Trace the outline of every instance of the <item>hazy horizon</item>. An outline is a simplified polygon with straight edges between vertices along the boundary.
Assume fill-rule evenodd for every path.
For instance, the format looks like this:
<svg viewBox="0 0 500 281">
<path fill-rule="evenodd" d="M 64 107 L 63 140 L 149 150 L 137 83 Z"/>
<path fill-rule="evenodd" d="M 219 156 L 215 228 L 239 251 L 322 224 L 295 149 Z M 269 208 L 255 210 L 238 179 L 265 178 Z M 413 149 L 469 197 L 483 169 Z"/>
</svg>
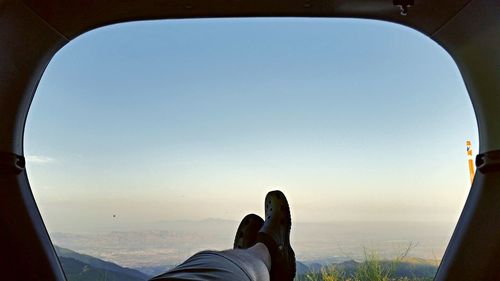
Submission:
<svg viewBox="0 0 500 281">
<path fill-rule="evenodd" d="M 110 231 L 103 231 L 91 233 L 74 233 L 54 232 L 50 234 L 54 244 L 66 248 L 82 253 L 112 261 L 121 265 L 137 268 L 143 266 L 161 266 L 177 264 L 196 252 L 207 249 L 220 250 L 231 248 L 239 221 L 232 221 L 210 220 L 208 221 L 194 221 L 160 222 L 155 224 L 155 229 L 140 228 L 126 229 L 114 228 Z M 298 222 L 292 225 L 291 240 L 298 260 L 304 262 L 336 262 L 352 259 L 362 260 L 366 248 L 376 251 L 382 258 L 393 258 L 399 254 L 401 250 L 411 244 L 415 246 L 408 256 L 426 259 L 441 259 L 453 229 L 449 224 L 430 222 L 343 222 L 327 224 L 303 223 Z"/>
<path fill-rule="evenodd" d="M 115 217 L 113 220 L 101 224 L 95 223 L 90 227 L 67 223 L 59 225 L 49 224 L 48 228 L 50 233 L 88 234 L 105 234 L 115 231 L 122 232 L 145 231 L 165 230 L 164 224 L 169 225 L 174 232 L 176 228 L 175 225 L 180 225 L 202 223 L 208 223 L 212 222 L 233 225 L 235 230 L 240 221 L 236 220 L 216 218 L 194 219 L 186 219 L 164 220 L 122 223 L 119 218 Z M 324 225 L 349 224 L 356 224 L 360 225 L 367 224 L 375 224 L 379 223 L 384 224 L 398 223 L 413 224 L 411 223 L 419 224 L 424 223 L 437 224 L 441 224 L 450 229 L 454 228 L 456 221 L 452 220 L 436 220 L 432 221 L 428 220 L 350 220 L 324 221 L 301 221 L 293 220 L 294 229 L 298 225 L 304 226 L 311 225 L 319 226 Z M 263 217 L 263 213 L 253 212 L 259 215 Z M 234 236 L 234 233 L 230 233 L 230 236 Z"/>
</svg>

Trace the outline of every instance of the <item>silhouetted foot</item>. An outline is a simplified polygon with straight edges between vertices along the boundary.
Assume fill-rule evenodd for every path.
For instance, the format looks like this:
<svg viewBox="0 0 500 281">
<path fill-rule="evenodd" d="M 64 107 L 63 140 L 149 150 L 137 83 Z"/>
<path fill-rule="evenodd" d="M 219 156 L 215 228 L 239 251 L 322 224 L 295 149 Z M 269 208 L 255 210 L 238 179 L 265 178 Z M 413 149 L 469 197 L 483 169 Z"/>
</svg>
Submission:
<svg viewBox="0 0 500 281">
<path fill-rule="evenodd" d="M 269 251 L 271 256 L 271 281 L 291 281 L 295 276 L 296 268 L 295 259 L 295 255 L 290 243 L 291 218 L 289 206 L 286 198 L 281 191 L 270 191 L 265 198 L 265 222 L 258 234 L 257 242 L 261 242 L 265 244 Z"/>
<path fill-rule="evenodd" d="M 260 230 L 264 223 L 264 220 L 259 216 L 254 214 L 250 214 L 245 216 L 241 222 L 236 233 L 233 249 L 244 249 L 249 248 L 256 244 L 258 231 Z"/>
</svg>

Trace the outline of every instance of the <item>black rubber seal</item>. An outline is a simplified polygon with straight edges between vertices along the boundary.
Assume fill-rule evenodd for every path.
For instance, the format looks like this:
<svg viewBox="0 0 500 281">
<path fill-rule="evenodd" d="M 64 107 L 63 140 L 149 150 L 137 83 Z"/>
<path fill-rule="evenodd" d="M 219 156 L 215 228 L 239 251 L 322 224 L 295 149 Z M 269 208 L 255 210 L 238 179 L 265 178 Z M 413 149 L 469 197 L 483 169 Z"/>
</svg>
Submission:
<svg viewBox="0 0 500 281">
<path fill-rule="evenodd" d="M 12 153 L 0 151 L 0 170 L 3 172 L 19 174 L 20 173 L 25 169 L 26 163 L 24 156 Z"/>
<path fill-rule="evenodd" d="M 476 157 L 476 166 L 479 171 L 483 173 L 487 173 L 496 172 L 500 171 L 500 150 L 492 150 L 494 151 L 489 151 L 484 153 L 478 154 Z"/>
</svg>

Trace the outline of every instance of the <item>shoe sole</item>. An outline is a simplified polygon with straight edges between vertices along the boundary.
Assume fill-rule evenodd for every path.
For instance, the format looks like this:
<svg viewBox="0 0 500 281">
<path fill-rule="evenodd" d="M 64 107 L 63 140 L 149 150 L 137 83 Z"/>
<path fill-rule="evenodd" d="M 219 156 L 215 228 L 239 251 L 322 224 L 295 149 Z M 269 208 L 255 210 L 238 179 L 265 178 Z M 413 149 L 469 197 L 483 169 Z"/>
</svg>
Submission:
<svg viewBox="0 0 500 281">
<path fill-rule="evenodd" d="M 276 190 L 268 193 L 265 199 L 265 210 L 266 220 L 270 220 L 273 215 L 273 213 L 277 211 L 281 213 L 280 216 L 286 215 L 280 218 L 279 223 L 286 227 L 287 235 L 285 238 L 283 246 L 288 248 L 284 250 L 287 254 L 287 260 L 283 266 L 285 268 L 280 268 L 277 270 L 273 270 L 273 266 L 271 266 L 271 281 L 284 280 L 291 280 L 295 277 L 296 269 L 295 258 L 295 254 L 290 244 L 289 237 L 290 232 L 292 223 L 291 218 L 290 208 L 287 200 L 284 194 L 280 191 Z M 271 247 L 270 251 L 283 250 L 278 247 Z M 265 238 L 264 239 L 269 241 L 269 237 Z M 289 262 L 291 258 L 294 262 Z M 275 244 L 274 238 L 272 239 Z M 270 254 L 273 256 L 273 253 Z"/>
<path fill-rule="evenodd" d="M 257 236 L 258 232 L 264 223 L 264 220 L 259 216 L 255 214 L 249 214 L 242 219 L 236 233 L 233 245 L 233 249 L 245 249 L 250 247 L 254 245 L 257 241 Z"/>
</svg>

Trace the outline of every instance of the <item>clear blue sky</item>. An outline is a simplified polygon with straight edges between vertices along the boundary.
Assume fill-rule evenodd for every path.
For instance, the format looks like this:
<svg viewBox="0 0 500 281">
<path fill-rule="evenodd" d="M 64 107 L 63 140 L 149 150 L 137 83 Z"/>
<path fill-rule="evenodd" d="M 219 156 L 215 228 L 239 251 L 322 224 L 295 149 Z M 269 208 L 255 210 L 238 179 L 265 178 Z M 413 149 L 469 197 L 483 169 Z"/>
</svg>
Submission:
<svg viewBox="0 0 500 281">
<path fill-rule="evenodd" d="M 275 188 L 281 188 L 289 197 L 294 218 L 300 221 L 373 220 L 433 220 L 456 221 L 468 192 L 469 182 L 464 142 L 469 138 L 477 145 L 477 129 L 471 104 L 456 64 L 443 49 L 424 35 L 403 26 L 376 21 L 341 19 L 214 19 L 135 22 L 105 27 L 80 36 L 58 52 L 46 70 L 35 96 L 26 126 L 25 141 L 29 179 L 49 230 L 68 230 L 68 223 L 76 218 L 83 227 L 109 223 L 110 214 L 118 213 L 123 223 L 177 219 L 201 219 L 209 217 L 239 220 L 247 212 L 262 213 L 264 193 Z"/>
</svg>

